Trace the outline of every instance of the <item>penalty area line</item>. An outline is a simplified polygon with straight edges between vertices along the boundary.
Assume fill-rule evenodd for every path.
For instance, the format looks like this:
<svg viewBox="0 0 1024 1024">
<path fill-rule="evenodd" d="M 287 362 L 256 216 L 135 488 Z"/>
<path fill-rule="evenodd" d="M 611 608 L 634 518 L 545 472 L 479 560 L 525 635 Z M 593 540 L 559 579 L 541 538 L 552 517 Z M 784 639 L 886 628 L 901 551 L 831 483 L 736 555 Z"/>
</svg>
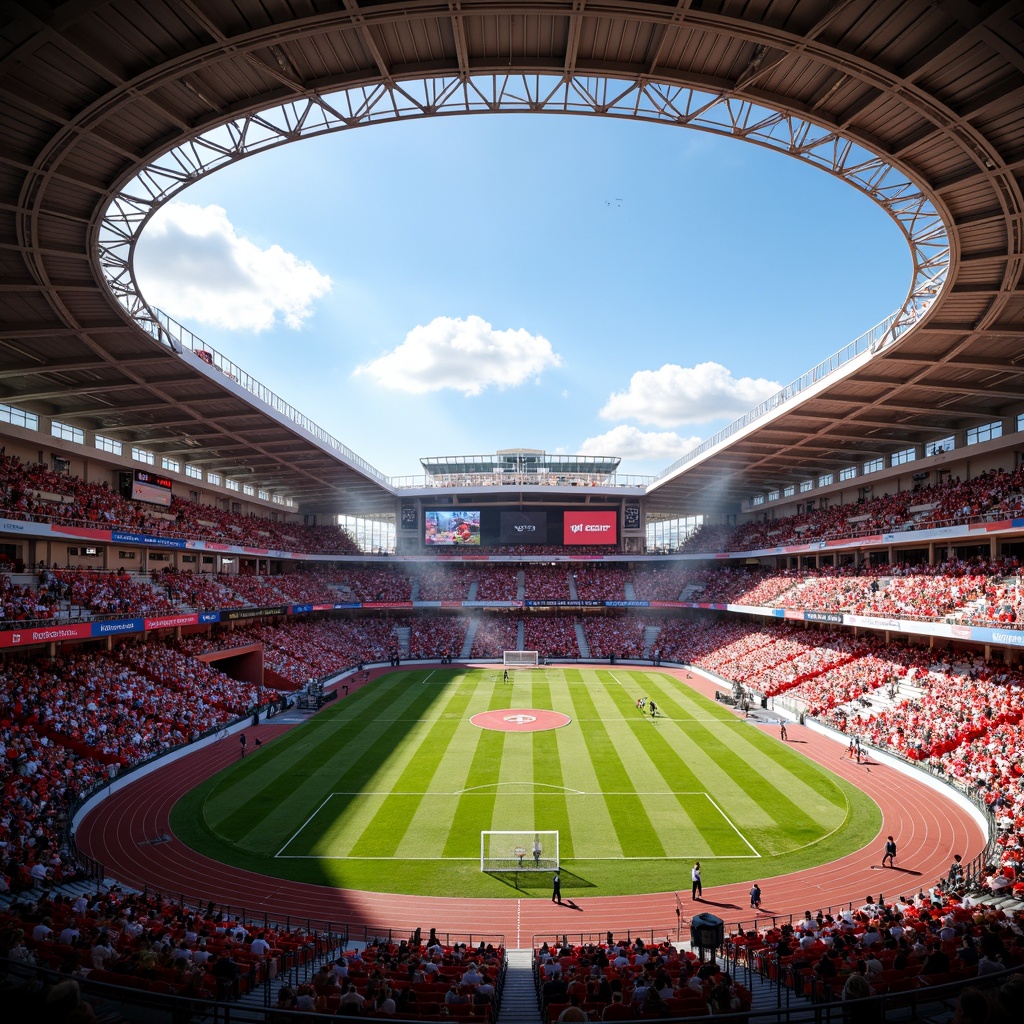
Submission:
<svg viewBox="0 0 1024 1024">
<path fill-rule="evenodd" d="M 761 858 L 760 854 L 747 839 L 741 831 L 723 810 L 709 793 L 705 792 L 705 797 L 718 812 L 721 817 L 730 825 L 745 845 L 751 850 L 754 857 Z"/>
<path fill-rule="evenodd" d="M 309 823 L 323 808 L 331 799 L 335 794 L 330 792 L 321 803 L 285 843 L 274 857 L 281 857 L 284 851 L 296 838 Z"/>
</svg>

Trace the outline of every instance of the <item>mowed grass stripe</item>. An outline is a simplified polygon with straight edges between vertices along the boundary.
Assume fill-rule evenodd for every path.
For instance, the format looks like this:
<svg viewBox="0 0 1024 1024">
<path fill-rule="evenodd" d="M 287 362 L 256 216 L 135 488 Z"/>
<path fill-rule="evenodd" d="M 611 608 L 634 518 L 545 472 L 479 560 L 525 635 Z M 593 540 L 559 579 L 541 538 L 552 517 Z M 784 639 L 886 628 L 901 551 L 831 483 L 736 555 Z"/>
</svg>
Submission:
<svg viewBox="0 0 1024 1024">
<path fill-rule="evenodd" d="M 822 808 L 817 806 L 808 807 L 799 803 L 773 780 L 747 765 L 736 752 L 737 746 L 745 746 L 746 737 L 729 722 L 695 722 L 687 727 L 687 739 L 697 749 L 690 762 L 693 771 L 704 780 L 704 790 L 715 795 L 717 801 L 733 818 L 744 822 L 743 831 L 749 841 L 761 852 L 777 852 L 779 828 L 788 836 L 806 836 L 808 840 L 819 837 L 824 830 L 818 820 Z M 757 820 L 763 820 L 767 813 L 774 827 L 758 827 Z M 794 781 L 787 775 L 787 783 Z"/>
<path fill-rule="evenodd" d="M 572 836 L 563 779 L 562 765 L 558 747 L 558 736 L 564 729 L 532 733 L 532 740 L 536 780 L 542 784 L 535 789 L 533 824 L 534 828 L 559 832 L 559 856 L 563 859 L 575 857 Z"/>
<path fill-rule="evenodd" d="M 519 672 L 516 686 L 501 685 L 499 670 L 429 668 L 394 672 L 324 709 L 307 723 L 233 764 L 181 800 L 172 811 L 171 825 L 180 840 L 219 860 L 270 875 L 333 886 L 435 895 L 524 896 L 509 880 L 475 869 L 481 828 L 559 829 L 562 841 L 563 887 L 577 883 L 596 893 L 663 892 L 679 887 L 681 858 L 700 857 L 713 884 L 774 876 L 835 858 L 872 840 L 880 826 L 880 812 L 867 798 L 776 740 L 776 732 L 758 729 L 659 671 L 603 667 Z M 547 732 L 511 735 L 476 729 L 467 720 L 477 710 L 546 706 L 571 716 L 570 726 Z M 397 849 L 383 863 L 372 856 L 338 856 L 381 821 L 396 834 Z M 450 736 L 421 779 L 407 774 L 416 749 L 435 746 L 437 727 Z M 336 794 L 301 834 L 305 855 L 275 857 L 276 852 L 331 791 Z M 797 845 L 789 831 L 804 811 L 801 829 L 821 801 L 813 840 Z M 700 793 L 710 789 L 723 811 L 764 856 L 755 858 L 730 825 Z M 635 834 L 638 823 L 655 833 L 659 843 L 631 851 L 626 834 Z M 653 722 L 634 708 L 639 694 L 656 699 L 665 717 Z M 205 814 L 213 807 L 238 833 L 227 838 L 210 830 Z M 514 823 L 494 821 L 497 793 L 512 798 Z M 759 777 L 765 773 L 791 801 L 797 791 L 809 805 L 793 808 Z M 731 780 L 746 773 L 757 779 L 755 791 Z M 823 826 L 830 815 L 841 824 L 833 836 Z M 503 748 L 511 741 L 524 742 L 514 755 Z M 718 756 L 725 750 L 730 776 Z M 597 725 L 596 742 L 585 739 Z"/>
<path fill-rule="evenodd" d="M 445 670 L 452 675 L 449 686 L 457 684 L 466 702 L 446 757 L 439 764 L 435 777 L 423 782 L 423 789 L 445 795 L 439 801 L 429 796 L 422 799 L 397 850 L 397 857 L 433 857 L 474 855 L 475 845 L 466 842 L 466 836 L 452 833 L 458 828 L 459 791 L 478 785 L 474 779 L 474 760 L 482 731 L 471 723 L 472 716 L 492 708 L 494 701 L 494 679 L 479 671 L 468 675 Z"/>
<path fill-rule="evenodd" d="M 771 784 L 758 773 L 735 768 L 735 759 L 743 760 L 744 754 L 739 748 L 753 741 L 757 744 L 772 741 L 761 733 L 738 722 L 733 713 L 715 704 L 660 672 L 649 681 L 650 693 L 670 720 L 645 720 L 649 730 L 661 734 L 665 742 L 658 755 L 663 773 L 669 778 L 681 771 L 681 765 L 696 778 L 695 789 L 711 794 L 729 821 L 716 812 L 702 820 L 702 832 L 710 847 L 709 853 L 718 856 L 747 856 L 751 847 L 762 853 L 766 844 L 775 847 L 774 831 L 780 826 L 774 810 L 777 805 L 770 791 L 761 801 L 752 798 L 750 789 L 743 784 L 743 775 L 753 775 L 755 792 Z M 727 755 L 728 769 L 723 771 L 722 758 L 715 758 L 715 744 L 732 753 Z M 794 801 L 788 800 L 789 808 L 783 808 L 783 814 L 792 809 Z"/>
<path fill-rule="evenodd" d="M 533 813 L 533 828 L 559 831 L 559 857 L 566 858 L 574 856 L 565 797 L 562 766 L 558 751 L 556 732 L 564 732 L 564 729 L 531 733 L 531 743 L 534 766 L 534 779 L 538 784 L 535 790 Z M 554 697 L 551 684 L 552 676 L 546 668 L 542 675 L 535 673 L 535 679 L 531 689 L 531 707 L 554 710 Z M 560 672 L 557 677 L 561 692 L 565 691 L 564 679 Z"/>
<path fill-rule="evenodd" d="M 700 751 L 690 732 L 692 719 L 683 713 L 684 722 L 660 718 L 654 719 L 640 712 L 627 690 L 625 701 L 610 674 L 602 680 L 609 698 L 623 712 L 624 720 L 608 726 L 621 751 L 626 752 L 633 787 L 640 792 L 674 794 L 671 800 L 646 797 L 645 806 L 652 824 L 658 831 L 666 856 L 681 857 L 706 857 L 716 853 L 720 856 L 751 856 L 751 849 L 739 834 L 703 795 L 708 789 L 707 781 L 690 767 L 700 758 Z M 648 685 L 647 692 L 660 698 L 661 694 Z"/>
<path fill-rule="evenodd" d="M 479 832 L 497 827 L 493 825 L 496 796 L 495 788 L 498 781 L 506 734 L 473 726 L 467 718 L 464 730 L 472 730 L 473 756 L 468 771 L 463 780 L 463 789 L 469 790 L 458 799 L 449 822 L 449 834 L 443 848 L 443 856 L 456 858 L 479 854 Z M 481 706 L 474 705 L 473 712 L 501 710 L 510 706 L 508 690 L 514 688 L 497 681 L 489 686 L 481 685 L 478 690 Z M 497 671 L 494 678 L 501 679 Z"/>
<path fill-rule="evenodd" d="M 698 724 L 700 729 L 711 729 L 728 751 L 724 758 L 730 765 L 737 758 L 750 772 L 728 771 L 727 778 L 739 782 L 744 774 L 754 777 L 755 787 L 736 785 L 728 805 L 733 816 L 744 822 L 744 832 L 749 840 L 765 852 L 780 853 L 792 848 L 795 829 L 802 830 L 807 842 L 841 825 L 848 813 L 848 801 L 843 791 L 817 766 L 808 761 L 773 736 L 736 718 L 735 713 L 714 705 L 721 718 L 721 728 L 705 720 Z M 662 698 L 670 707 L 680 685 L 668 677 L 662 677 L 671 689 L 661 690 Z M 791 817 L 794 807 L 801 813 L 796 820 Z"/>
<path fill-rule="evenodd" d="M 317 723 L 317 728 L 305 734 L 305 744 L 284 742 L 270 745 L 258 757 L 250 754 L 238 776 L 228 773 L 225 777 L 231 784 L 216 784 L 203 805 L 203 817 L 216 833 L 244 848 L 273 855 L 285 844 L 331 792 L 347 789 L 356 792 L 367 787 L 369 773 L 376 772 L 386 763 L 381 740 L 395 725 L 377 718 L 377 713 L 369 706 L 349 722 L 335 712 Z M 416 697 L 417 693 L 400 689 L 395 693 L 392 707 L 421 703 L 424 712 L 437 696 Z M 355 776 L 347 784 L 342 781 L 354 764 L 359 766 Z M 410 723 L 409 730 L 415 732 L 424 729 L 420 723 Z M 289 799 L 281 800 L 282 787 L 288 786 Z"/>
<path fill-rule="evenodd" d="M 571 694 L 580 690 L 580 686 L 571 686 L 568 680 L 557 682 L 551 686 L 551 700 L 574 720 L 569 725 L 557 730 L 555 738 L 558 758 L 561 768 L 561 783 L 565 788 L 564 805 L 571 838 L 572 856 L 578 858 L 597 855 L 622 856 L 623 850 L 611 809 L 603 799 L 585 802 L 577 797 L 574 792 L 601 793 L 602 787 L 588 750 L 585 735 L 591 724 L 579 725 L 579 708 L 573 703 Z M 571 855 L 560 850 L 561 858 L 565 860 Z"/>
<path fill-rule="evenodd" d="M 583 733 L 585 743 L 613 822 L 623 856 L 664 856 L 664 849 L 639 797 L 628 793 L 634 788 L 630 782 L 630 777 L 613 737 L 602 721 L 595 721 L 601 716 L 588 688 L 575 687 L 571 691 L 573 704 L 578 716 L 595 719 Z M 601 681 L 602 673 L 597 672 L 597 679 Z M 610 793 L 626 794 L 609 796 Z"/>
<path fill-rule="evenodd" d="M 304 816 L 291 829 L 292 836 L 280 853 L 287 856 L 308 856 L 319 851 L 325 856 L 338 857 L 347 855 L 356 839 L 370 823 L 396 786 L 402 763 L 389 761 L 384 755 L 385 738 L 394 735 L 395 723 L 386 719 L 364 721 L 362 715 L 351 724 L 335 721 L 335 736 L 327 742 L 336 748 L 334 761 L 321 762 L 313 774 L 324 795 L 333 794 L 328 804 L 318 808 L 312 820 L 306 821 L 312 811 L 304 809 Z M 413 750 L 429 732 L 430 724 L 420 719 L 440 697 L 440 691 L 430 694 L 417 687 L 404 689 L 388 703 L 392 711 L 402 715 L 404 704 L 410 708 L 403 740 Z M 325 831 L 330 835 L 330 846 L 321 846 L 318 836 Z M 299 809 L 289 800 L 282 802 L 296 815 Z M 360 729 L 347 743 L 352 729 Z M 292 834 L 300 826 L 299 834 Z"/>
<path fill-rule="evenodd" d="M 415 793 L 424 791 L 444 760 L 462 721 L 473 690 L 473 686 L 459 685 L 440 691 L 447 697 L 441 717 L 430 725 L 427 731 L 416 745 L 406 743 L 396 744 L 389 754 L 391 761 L 401 769 L 392 788 L 400 792 Z M 388 798 L 353 844 L 349 855 L 353 857 L 366 856 L 379 857 L 394 856 L 420 802 L 420 796 Z"/>
<path fill-rule="evenodd" d="M 505 738 L 510 734 L 488 730 L 480 730 L 469 776 L 474 787 L 487 787 L 463 793 L 458 799 L 454 809 L 448 837 L 442 853 L 447 857 L 462 857 L 475 853 L 479 856 L 479 833 L 483 830 L 503 827 L 494 824 L 496 795 L 497 771 L 504 753 Z"/>
</svg>

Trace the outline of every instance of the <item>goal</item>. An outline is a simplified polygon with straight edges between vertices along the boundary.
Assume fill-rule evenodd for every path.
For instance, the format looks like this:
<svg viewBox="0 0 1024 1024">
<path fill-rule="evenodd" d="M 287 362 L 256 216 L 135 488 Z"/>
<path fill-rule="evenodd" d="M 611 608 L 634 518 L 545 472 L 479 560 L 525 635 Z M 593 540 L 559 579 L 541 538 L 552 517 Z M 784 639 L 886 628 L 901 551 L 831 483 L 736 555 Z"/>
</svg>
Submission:
<svg viewBox="0 0 1024 1024">
<path fill-rule="evenodd" d="M 486 831 L 481 831 L 481 872 L 506 871 L 553 871 L 559 868 L 559 831 Z"/>
<path fill-rule="evenodd" d="M 538 655 L 538 651 L 529 651 L 507 650 L 503 652 L 503 665 L 510 668 L 515 667 L 537 667 L 539 663 Z"/>
</svg>

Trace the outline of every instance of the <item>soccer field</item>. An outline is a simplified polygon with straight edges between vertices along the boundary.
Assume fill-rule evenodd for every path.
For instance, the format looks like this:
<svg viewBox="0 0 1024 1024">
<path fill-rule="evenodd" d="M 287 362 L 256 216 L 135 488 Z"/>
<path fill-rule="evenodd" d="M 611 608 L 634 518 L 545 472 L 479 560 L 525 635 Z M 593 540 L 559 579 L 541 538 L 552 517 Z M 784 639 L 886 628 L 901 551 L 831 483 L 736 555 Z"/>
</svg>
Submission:
<svg viewBox="0 0 1024 1024">
<path fill-rule="evenodd" d="M 514 670 L 510 683 L 502 683 L 502 669 L 441 668 L 399 670 L 382 677 L 215 776 L 178 802 L 171 817 L 174 830 L 188 845 L 219 860 L 275 876 L 349 888 L 438 895 L 511 896 L 550 888 L 550 874 L 480 872 L 480 830 L 559 830 L 563 890 L 615 894 L 687 888 L 691 863 L 699 858 L 710 884 L 763 878 L 829 861 L 869 843 L 880 827 L 880 812 L 868 797 L 728 709 L 659 670 L 550 667 Z M 569 722 L 558 728 L 528 730 L 537 710 L 560 712 Z M 635 707 L 641 695 L 659 706 L 655 720 Z M 470 719 L 487 712 L 494 729 L 474 724 Z"/>
</svg>

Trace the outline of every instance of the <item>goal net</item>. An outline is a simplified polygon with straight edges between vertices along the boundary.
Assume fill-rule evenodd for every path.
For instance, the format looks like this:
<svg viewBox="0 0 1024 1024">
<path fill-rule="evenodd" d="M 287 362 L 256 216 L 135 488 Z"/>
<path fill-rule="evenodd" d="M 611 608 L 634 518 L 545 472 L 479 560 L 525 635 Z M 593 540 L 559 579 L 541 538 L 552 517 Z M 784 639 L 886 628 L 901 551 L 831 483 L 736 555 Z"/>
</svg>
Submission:
<svg viewBox="0 0 1024 1024">
<path fill-rule="evenodd" d="M 503 662 L 504 666 L 509 668 L 516 667 L 537 667 L 539 663 L 537 651 L 527 651 L 507 650 L 503 652 Z"/>
<path fill-rule="evenodd" d="M 488 831 L 481 831 L 481 871 L 553 871 L 559 868 L 559 831 Z"/>
</svg>

